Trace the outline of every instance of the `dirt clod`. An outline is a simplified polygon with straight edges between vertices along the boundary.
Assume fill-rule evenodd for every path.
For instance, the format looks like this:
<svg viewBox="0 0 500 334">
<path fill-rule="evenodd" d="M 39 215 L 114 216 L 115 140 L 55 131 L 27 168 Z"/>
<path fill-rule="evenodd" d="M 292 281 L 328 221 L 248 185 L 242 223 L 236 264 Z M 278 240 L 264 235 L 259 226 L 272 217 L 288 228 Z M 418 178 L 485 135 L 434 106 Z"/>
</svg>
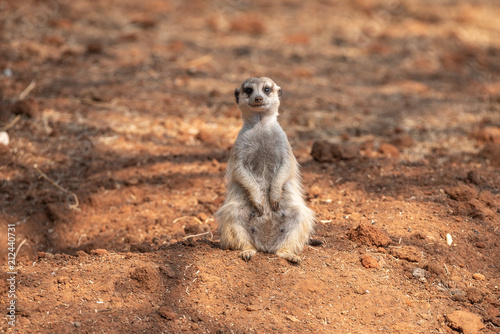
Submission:
<svg viewBox="0 0 500 334">
<path fill-rule="evenodd" d="M 157 287 L 159 284 L 160 277 L 158 271 L 154 268 L 145 266 L 137 268 L 130 273 L 130 278 L 136 281 L 139 285 L 141 287 L 151 290 Z"/>
<path fill-rule="evenodd" d="M 473 287 L 471 287 L 467 289 L 467 291 L 466 295 L 470 302 L 475 304 L 476 303 L 480 303 L 484 298 L 485 294 L 483 290 L 479 288 Z"/>
<path fill-rule="evenodd" d="M 462 185 L 463 186 L 459 186 L 451 188 L 445 190 L 449 197 L 454 200 L 464 202 L 473 199 L 477 198 L 478 194 L 478 192 L 474 189 L 468 186 Z"/>
<path fill-rule="evenodd" d="M 379 148 L 379 152 L 388 157 L 396 158 L 399 157 L 400 153 L 399 149 L 395 146 L 391 144 L 387 143 L 382 143 Z"/>
<path fill-rule="evenodd" d="M 82 250 L 78 250 L 75 255 L 81 257 L 86 257 L 89 255 L 86 252 Z"/>
<path fill-rule="evenodd" d="M 95 255 L 104 255 L 108 254 L 108 251 L 105 249 L 94 249 L 90 251 L 90 254 Z"/>
<path fill-rule="evenodd" d="M 451 328 L 459 331 L 465 334 L 475 334 L 485 327 L 482 322 L 481 317 L 473 313 L 465 311 L 456 311 L 446 315 L 446 317 L 448 324 Z"/>
<path fill-rule="evenodd" d="M 327 141 L 317 141 L 313 143 L 311 151 L 311 155 L 316 161 L 323 162 L 331 162 L 342 159 L 344 160 L 348 160 L 356 158 L 359 154 L 359 149 L 357 145 L 353 143 L 345 143 L 339 144 L 335 143 L 331 143 Z"/>
<path fill-rule="evenodd" d="M 372 226 L 365 224 L 361 224 L 356 227 L 352 229 L 348 232 L 348 236 L 350 240 L 359 244 L 364 245 L 380 247 L 385 247 L 393 241 L 389 238 L 386 234 L 380 230 Z"/>
<path fill-rule="evenodd" d="M 391 253 L 394 257 L 412 262 L 418 262 L 422 257 L 422 256 L 420 251 L 414 247 L 410 246 L 404 246 L 399 248 L 400 247 L 393 248 L 391 249 Z"/>
<path fill-rule="evenodd" d="M 361 258 L 361 264 L 366 268 L 379 268 L 380 266 L 380 265 L 376 259 L 372 256 L 368 254 L 364 254 Z"/>
<path fill-rule="evenodd" d="M 166 306 L 161 306 L 157 311 L 158 315 L 159 315 L 167 320 L 175 320 L 177 317 L 177 315 L 170 307 Z"/>
<path fill-rule="evenodd" d="M 141 242 L 143 243 L 133 244 L 130 247 L 130 252 L 141 253 L 147 253 L 152 251 L 152 246 L 147 242 Z"/>
</svg>

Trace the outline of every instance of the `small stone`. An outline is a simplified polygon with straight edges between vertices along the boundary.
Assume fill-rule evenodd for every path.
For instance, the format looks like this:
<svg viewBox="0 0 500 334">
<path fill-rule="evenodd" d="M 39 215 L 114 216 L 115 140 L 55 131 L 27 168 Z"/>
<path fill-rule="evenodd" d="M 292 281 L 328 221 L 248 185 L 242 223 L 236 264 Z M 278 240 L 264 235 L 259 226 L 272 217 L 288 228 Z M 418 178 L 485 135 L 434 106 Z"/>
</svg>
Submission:
<svg viewBox="0 0 500 334">
<path fill-rule="evenodd" d="M 246 308 L 246 310 L 251 312 L 259 310 L 261 308 L 257 305 L 248 305 Z"/>
<path fill-rule="evenodd" d="M 426 273 L 425 269 L 421 268 L 414 268 L 412 272 L 413 277 L 414 277 L 419 280 L 423 282 L 425 282 L 427 281 L 425 275 L 426 277 Z"/>
<path fill-rule="evenodd" d="M 380 266 L 377 260 L 372 256 L 368 254 L 364 254 L 361 259 L 361 264 L 362 262 L 363 267 L 368 268 L 379 268 Z"/>
<path fill-rule="evenodd" d="M 285 318 L 288 320 L 292 321 L 293 322 L 299 322 L 300 320 L 295 317 L 291 315 L 287 315 Z"/>
<path fill-rule="evenodd" d="M 482 248 L 480 249 L 486 248 L 486 244 L 483 242 L 477 242 L 476 245 L 477 248 Z"/>
<path fill-rule="evenodd" d="M 314 142 L 311 151 L 311 155 L 316 161 L 321 162 L 331 162 L 342 159 L 345 160 L 349 160 L 358 157 L 359 153 L 359 147 L 354 143 L 344 143 L 342 144 L 332 143 L 323 140 Z"/>
<path fill-rule="evenodd" d="M 131 178 L 125 181 L 126 186 L 127 185 L 135 185 L 139 184 L 139 179 L 137 178 Z"/>
<path fill-rule="evenodd" d="M 446 241 L 449 246 L 451 246 L 453 242 L 452 236 L 450 234 L 446 234 Z"/>
<path fill-rule="evenodd" d="M 79 327 L 81 326 L 81 323 L 78 322 L 74 322 L 73 325 L 78 328 Z"/>
<path fill-rule="evenodd" d="M 467 300 L 467 299 L 464 292 L 462 290 L 458 289 L 453 289 L 457 291 L 451 291 L 452 294 L 451 298 L 453 301 L 462 302 L 466 302 Z"/>
<path fill-rule="evenodd" d="M 103 255 L 108 254 L 108 251 L 104 249 L 95 249 L 90 251 L 90 253 L 93 255 Z"/>
<path fill-rule="evenodd" d="M 152 251 L 152 248 L 150 244 L 146 242 L 142 242 L 144 243 L 135 244 L 131 245 L 130 248 L 130 252 L 141 253 L 147 253 Z"/>
<path fill-rule="evenodd" d="M 409 246 L 404 246 L 400 248 L 393 248 L 391 251 L 391 255 L 392 255 L 397 258 L 405 260 L 412 262 L 418 262 L 421 258 L 421 254 L 415 247 Z"/>
<path fill-rule="evenodd" d="M 369 293 L 369 291 L 366 286 L 359 285 L 361 286 L 357 286 L 353 289 L 355 293 L 362 295 Z"/>
<path fill-rule="evenodd" d="M 0 146 L 8 146 L 9 144 L 9 137 L 8 133 L 4 131 L 0 131 Z"/>
<path fill-rule="evenodd" d="M 413 138 L 409 135 L 405 134 L 401 134 L 399 135 L 398 135 L 391 140 L 391 144 L 397 147 L 402 148 L 407 148 L 413 146 L 414 140 L 413 142 Z"/>
<path fill-rule="evenodd" d="M 58 284 L 67 284 L 69 282 L 70 278 L 66 276 L 61 276 L 63 277 L 59 277 L 57 280 Z"/>
<path fill-rule="evenodd" d="M 484 298 L 484 293 L 481 289 L 474 287 L 470 287 L 467 291 L 467 297 L 471 303 L 480 303 Z"/>
<path fill-rule="evenodd" d="M 472 275 L 473 278 L 477 280 L 485 280 L 485 276 L 479 273 L 476 273 Z"/>
<path fill-rule="evenodd" d="M 446 315 L 446 319 L 450 328 L 460 331 L 465 334 L 475 334 L 485 327 L 482 322 L 481 317 L 473 313 L 465 311 L 456 311 Z"/>
<path fill-rule="evenodd" d="M 489 309 L 488 307 L 487 314 L 490 319 L 492 319 L 500 316 L 500 310 L 498 308 L 491 306 Z"/>
<path fill-rule="evenodd" d="M 207 224 L 191 223 L 193 224 L 188 224 L 184 229 L 184 233 L 187 235 L 196 235 L 204 232 L 207 227 L 208 229 L 208 225 Z"/>
<path fill-rule="evenodd" d="M 39 259 L 45 258 L 46 257 L 46 253 L 42 251 L 41 251 L 37 253 Z"/>
<path fill-rule="evenodd" d="M 383 154 L 388 157 L 396 158 L 399 157 L 400 153 L 400 151 L 393 145 L 386 143 L 382 143 L 379 148 L 379 152 Z"/>
<path fill-rule="evenodd" d="M 84 251 L 82 250 L 78 250 L 76 253 L 77 256 L 80 257 L 86 257 L 89 255 Z"/>
<path fill-rule="evenodd" d="M 165 306 L 158 308 L 157 312 L 161 317 L 166 319 L 167 320 L 174 320 L 177 318 L 177 314 L 169 307 Z"/>
<path fill-rule="evenodd" d="M 161 274 L 167 276 L 167 277 L 173 279 L 171 278 L 176 278 L 177 275 L 176 274 L 174 270 L 169 266 L 160 266 L 159 269 Z"/>
</svg>

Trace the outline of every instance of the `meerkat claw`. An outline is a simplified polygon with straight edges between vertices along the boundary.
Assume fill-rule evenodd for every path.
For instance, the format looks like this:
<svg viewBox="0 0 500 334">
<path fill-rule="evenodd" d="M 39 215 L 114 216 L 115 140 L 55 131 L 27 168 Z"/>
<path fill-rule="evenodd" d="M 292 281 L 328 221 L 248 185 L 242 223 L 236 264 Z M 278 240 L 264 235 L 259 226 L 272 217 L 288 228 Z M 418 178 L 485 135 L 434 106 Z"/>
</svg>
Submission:
<svg viewBox="0 0 500 334">
<path fill-rule="evenodd" d="M 240 254 L 243 260 L 247 261 L 247 262 L 251 260 L 252 257 L 256 254 L 256 250 L 252 249 L 248 249 L 241 252 Z"/>
<path fill-rule="evenodd" d="M 257 212 L 257 216 L 259 217 L 263 215 L 264 209 L 263 205 L 258 205 L 256 206 L 255 207 L 255 208 Z"/>
<path fill-rule="evenodd" d="M 279 201 L 270 201 L 271 206 L 272 210 L 276 212 L 280 209 L 280 205 Z"/>
<path fill-rule="evenodd" d="M 299 264 L 302 260 L 298 255 L 287 252 L 277 252 L 276 255 L 285 259 L 290 262 L 295 264 Z"/>
</svg>

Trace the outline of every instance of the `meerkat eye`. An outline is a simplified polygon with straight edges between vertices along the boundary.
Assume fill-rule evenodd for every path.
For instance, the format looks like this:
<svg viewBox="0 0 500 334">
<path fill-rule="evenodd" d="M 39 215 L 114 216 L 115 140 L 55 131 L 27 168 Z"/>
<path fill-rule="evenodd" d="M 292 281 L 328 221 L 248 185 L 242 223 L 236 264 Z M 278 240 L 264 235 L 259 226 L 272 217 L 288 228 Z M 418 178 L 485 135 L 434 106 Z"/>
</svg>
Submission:
<svg viewBox="0 0 500 334">
<path fill-rule="evenodd" d="M 270 93 L 271 89 L 270 87 L 264 87 L 263 91 L 266 93 Z"/>
<path fill-rule="evenodd" d="M 253 92 L 253 88 L 249 87 L 245 87 L 247 88 L 243 88 L 245 89 L 243 90 L 245 94 L 249 95 Z"/>
</svg>

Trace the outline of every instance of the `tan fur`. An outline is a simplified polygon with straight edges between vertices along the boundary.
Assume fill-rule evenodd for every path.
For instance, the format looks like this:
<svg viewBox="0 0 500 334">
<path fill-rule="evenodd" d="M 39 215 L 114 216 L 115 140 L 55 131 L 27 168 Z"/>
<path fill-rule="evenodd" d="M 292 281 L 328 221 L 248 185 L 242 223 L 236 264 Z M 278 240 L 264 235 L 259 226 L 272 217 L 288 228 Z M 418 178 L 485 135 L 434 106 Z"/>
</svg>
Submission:
<svg viewBox="0 0 500 334">
<path fill-rule="evenodd" d="M 309 239 L 314 227 L 314 213 L 305 204 L 299 169 L 286 135 L 277 121 L 281 90 L 271 79 L 265 77 L 248 79 L 234 92 L 241 111 L 244 124 L 233 146 L 226 170 L 227 186 L 225 202 L 215 215 L 218 222 L 221 248 L 240 250 L 242 258 L 248 262 L 257 251 L 273 253 L 295 263 L 301 260 L 299 256 Z"/>
</svg>

